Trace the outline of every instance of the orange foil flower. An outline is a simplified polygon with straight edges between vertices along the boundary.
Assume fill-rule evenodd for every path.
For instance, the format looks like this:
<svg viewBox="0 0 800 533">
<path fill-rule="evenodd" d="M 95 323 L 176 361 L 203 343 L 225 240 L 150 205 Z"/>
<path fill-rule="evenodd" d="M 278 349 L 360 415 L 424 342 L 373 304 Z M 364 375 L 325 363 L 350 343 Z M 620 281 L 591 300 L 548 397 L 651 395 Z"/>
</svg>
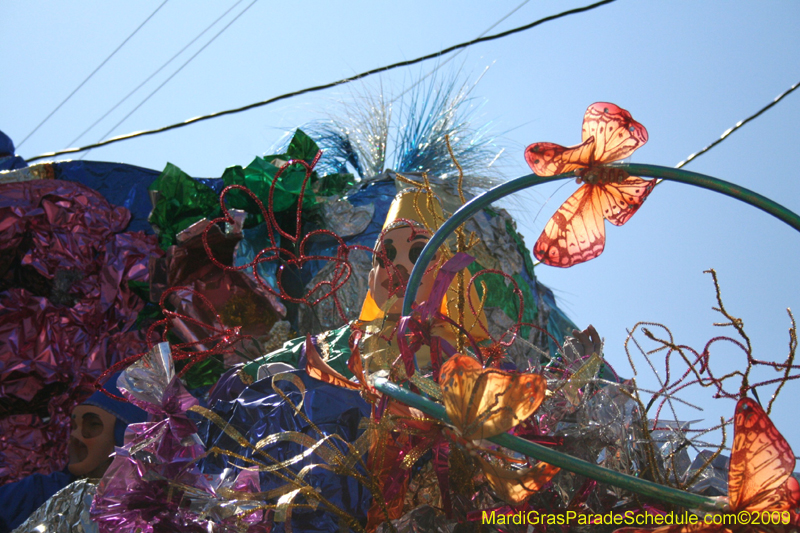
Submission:
<svg viewBox="0 0 800 533">
<path fill-rule="evenodd" d="M 441 368 L 440 383 L 445 409 L 455 430 L 457 440 L 463 442 L 467 448 L 475 450 L 475 442 L 506 432 L 533 414 L 545 398 L 546 382 L 542 375 L 511 373 L 491 368 L 483 368 L 479 362 L 467 355 L 455 354 Z M 488 481 L 499 497 L 513 504 L 520 503 L 539 490 L 560 470 L 542 461 L 532 468 L 512 470 L 478 456 L 479 461 Z M 514 460 L 495 453 L 504 460 Z"/>
</svg>

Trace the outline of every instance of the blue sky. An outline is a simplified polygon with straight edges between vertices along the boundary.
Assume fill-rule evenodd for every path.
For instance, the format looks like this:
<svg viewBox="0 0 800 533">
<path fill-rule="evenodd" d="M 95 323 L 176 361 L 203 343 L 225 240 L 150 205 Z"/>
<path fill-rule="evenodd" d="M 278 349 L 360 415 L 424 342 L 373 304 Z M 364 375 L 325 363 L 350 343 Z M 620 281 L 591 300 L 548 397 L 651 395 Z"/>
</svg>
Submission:
<svg viewBox="0 0 800 533">
<path fill-rule="evenodd" d="M 505 175 L 510 178 L 529 173 L 523 157 L 523 147 L 537 141 L 578 144 L 583 111 L 594 101 L 609 101 L 629 110 L 649 131 L 650 142 L 634 154 L 632 162 L 673 166 L 800 80 L 800 3 L 789 1 L 618 1 L 594 10 L 555 21 L 507 38 L 471 47 L 441 70 L 449 74 L 459 67 L 465 80 L 474 81 L 489 67 L 474 91 L 480 125 L 489 123 L 506 155 Z M 578 325 L 594 324 L 606 340 L 606 357 L 622 374 L 631 375 L 623 347 L 627 329 L 640 320 L 667 323 L 679 342 L 697 347 L 725 331 L 711 325 L 721 318 L 710 309 L 716 302 L 708 268 L 717 269 L 727 309 L 743 320 L 758 358 L 782 361 L 788 351 L 788 306 L 800 312 L 800 287 L 797 281 L 800 235 L 777 219 L 726 197 L 680 184 L 663 183 L 624 228 L 608 227 L 606 251 L 597 260 L 565 270 L 539 266 L 536 274 L 555 291 L 562 306 Z M 256 3 L 111 135 L 152 128 L 331 81 L 386 64 L 419 56 L 477 37 L 520 4 L 520 0 L 485 2 L 260 2 Z M 4 65 L 0 94 L 0 128 L 18 144 L 163 1 L 137 2 L 8 2 L 4 7 L 4 29 L 0 36 Z M 170 161 L 195 177 L 219 177 L 226 166 L 246 163 L 268 151 L 285 131 L 334 111 L 355 91 L 383 89 L 395 95 L 438 64 L 432 61 L 375 77 L 358 86 L 346 86 L 92 151 L 86 159 L 123 162 L 161 170 Z M 170 0 L 82 89 L 17 150 L 24 158 L 63 148 L 235 2 L 197 2 Z M 800 142 L 800 90 L 685 168 L 748 187 L 800 213 L 800 187 L 796 159 Z M 530 190 L 509 204 L 530 247 L 551 214 L 575 188 L 573 182 Z M 76 144 L 95 142 L 249 3 L 245 0 L 197 43 Z M 490 33 L 503 31 L 582 4 L 574 1 L 528 1 Z M 791 422 L 800 384 L 794 381 L 783 390 L 773 418 L 796 451 L 800 452 L 800 426 Z M 733 401 L 713 400 L 706 390 L 688 394 L 704 412 L 682 411 L 682 418 L 716 420 L 733 413 Z M 721 348 L 711 355 L 720 372 L 743 365 L 740 352 Z M 640 356 L 634 353 L 644 386 L 655 386 Z"/>
</svg>

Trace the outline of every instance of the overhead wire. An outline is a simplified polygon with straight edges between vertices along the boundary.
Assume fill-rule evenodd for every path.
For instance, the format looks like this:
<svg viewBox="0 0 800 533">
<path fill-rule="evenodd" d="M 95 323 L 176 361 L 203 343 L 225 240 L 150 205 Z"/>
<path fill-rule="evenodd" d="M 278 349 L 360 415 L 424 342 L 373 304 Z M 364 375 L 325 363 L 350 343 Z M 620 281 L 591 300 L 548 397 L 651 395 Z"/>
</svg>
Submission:
<svg viewBox="0 0 800 533">
<path fill-rule="evenodd" d="M 142 87 L 158 74 L 214 26 L 244 0 L 238 0 L 233 5 L 197 35 L 179 51 L 164 63 L 136 87 L 132 90 L 99 118 L 81 133 L 67 144 L 67 146 L 73 145 L 96 126 L 99 123 L 126 101 Z"/>
<path fill-rule="evenodd" d="M 752 115 L 738 122 L 732 127 L 725 131 L 720 138 L 716 140 L 701 150 L 692 154 L 676 165 L 676 168 L 681 168 L 701 155 L 707 152 L 719 144 L 735 131 L 762 114 L 775 105 L 781 100 L 800 86 L 800 82 L 797 82 L 788 89 L 779 95 L 771 102 Z"/>
<path fill-rule="evenodd" d="M 136 132 L 124 135 L 82 147 L 62 150 L 38 155 L 27 159 L 28 162 L 64 154 L 75 153 L 146 135 L 151 135 L 190 125 L 202 121 L 250 110 L 293 97 L 319 91 L 361 79 L 372 75 L 436 58 L 456 50 L 480 43 L 498 39 L 533 28 L 547 22 L 568 16 L 585 12 L 612 3 L 617 0 L 601 0 L 601 1 L 582 7 L 569 10 L 543 18 L 526 25 L 492 35 L 457 44 L 436 52 L 410 60 L 406 60 L 373 69 L 329 83 L 315 86 L 277 96 L 266 100 L 231 109 L 192 118 L 182 122 L 155 129 Z"/>
<path fill-rule="evenodd" d="M 136 34 L 169 0 L 165 0 L 106 58 L 85 79 L 52 111 L 28 134 L 24 138 L 17 146 L 18 149 L 69 100 L 80 89 Z"/>
<path fill-rule="evenodd" d="M 252 0 L 251 3 L 227 24 L 204 45 L 163 82 L 157 87 L 135 107 L 100 138 L 98 142 L 104 137 L 110 134 L 125 121 L 180 72 L 194 59 L 202 52 L 255 4 L 258 0 Z M 92 149 L 90 147 L 82 157 Z"/>
<path fill-rule="evenodd" d="M 394 98 L 391 103 L 397 102 L 401 98 L 420 84 L 426 79 L 431 76 L 446 64 L 454 59 L 466 49 L 465 47 L 449 57 L 444 61 L 436 65 L 432 70 L 422 77 L 409 87 L 405 89 L 402 93 Z M 507 19 L 530 1 L 531 0 L 524 0 L 524 1 L 484 31 L 477 37 L 480 38 L 486 35 L 490 31 Z"/>
</svg>

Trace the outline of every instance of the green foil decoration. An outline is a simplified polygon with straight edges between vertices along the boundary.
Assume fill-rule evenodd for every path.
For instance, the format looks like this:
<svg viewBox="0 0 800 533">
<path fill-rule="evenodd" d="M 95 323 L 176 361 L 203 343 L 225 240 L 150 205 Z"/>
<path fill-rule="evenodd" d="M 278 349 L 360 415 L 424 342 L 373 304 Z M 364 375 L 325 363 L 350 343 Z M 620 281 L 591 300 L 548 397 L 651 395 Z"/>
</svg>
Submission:
<svg viewBox="0 0 800 533">
<path fill-rule="evenodd" d="M 209 187 L 195 180 L 176 166 L 169 162 L 164 170 L 149 187 L 150 192 L 156 192 L 155 199 L 155 204 L 149 218 L 150 223 L 157 228 L 160 247 L 165 250 L 170 246 L 176 243 L 176 235 L 199 220 L 206 217 L 213 218 L 219 214 L 218 195 Z"/>
<path fill-rule="evenodd" d="M 347 363 L 351 355 L 349 340 L 351 332 L 350 326 L 347 324 L 339 328 L 315 336 L 317 350 L 329 366 L 349 379 L 354 376 L 348 367 Z M 286 363 L 296 368 L 299 367 L 302 354 L 302 349 L 305 343 L 305 337 L 299 337 L 285 342 L 282 348 L 263 356 L 244 366 L 243 372 L 255 379 L 258 373 L 258 368 L 263 365 L 278 362 Z"/>
<path fill-rule="evenodd" d="M 216 355 L 210 357 L 191 367 L 182 378 L 183 382 L 189 390 L 199 389 L 212 386 L 217 382 L 226 369 L 224 363 L 218 358 L 221 357 Z M 175 370 L 180 371 L 187 363 L 187 361 L 177 361 Z"/>
<path fill-rule="evenodd" d="M 303 160 L 310 164 L 319 150 L 315 142 L 298 128 L 293 137 L 285 154 L 280 154 L 257 157 L 246 167 L 236 166 L 227 168 L 222 177 L 225 186 L 237 184 L 249 188 L 264 204 L 268 209 L 270 189 L 280 168 L 290 160 Z M 299 198 L 306 175 L 306 168 L 298 163 L 284 169 L 275 184 L 272 205 L 274 213 L 280 213 L 295 206 Z M 246 210 L 250 214 L 256 215 L 261 214 L 255 203 L 240 191 L 230 191 L 226 197 L 227 204 L 233 208 Z M 312 186 L 317 180 L 316 172 L 312 172 L 304 193 L 303 209 L 313 209 L 317 202 Z"/>
</svg>

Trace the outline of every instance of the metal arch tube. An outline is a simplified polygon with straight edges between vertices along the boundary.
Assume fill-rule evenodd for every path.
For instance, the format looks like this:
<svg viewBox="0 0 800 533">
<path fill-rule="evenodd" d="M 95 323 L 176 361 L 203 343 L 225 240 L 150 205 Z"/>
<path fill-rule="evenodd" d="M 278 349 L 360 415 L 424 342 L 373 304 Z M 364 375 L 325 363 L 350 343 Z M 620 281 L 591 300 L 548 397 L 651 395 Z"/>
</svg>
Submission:
<svg viewBox="0 0 800 533">
<path fill-rule="evenodd" d="M 669 487 L 647 480 L 628 475 L 605 468 L 506 433 L 487 439 L 510 449 L 561 468 L 641 495 L 692 509 L 702 509 L 707 511 L 720 512 L 726 508 L 723 501 Z M 374 382 L 376 389 L 401 402 L 416 408 L 433 417 L 444 422 L 449 423 L 445 408 L 441 405 L 396 385 L 384 378 L 377 377 Z"/>
<path fill-rule="evenodd" d="M 721 512 L 725 505 L 718 500 L 683 491 L 601 467 L 505 433 L 488 439 L 505 447 L 562 468 L 639 494 L 686 507 Z M 409 278 L 403 304 L 402 314 L 408 317 L 424 272 L 438 249 L 449 235 L 481 209 L 506 196 L 526 188 L 553 181 L 574 177 L 574 171 L 550 177 L 543 177 L 532 174 L 523 176 L 498 186 L 473 199 L 464 205 L 445 222 L 427 243 L 415 265 Z M 722 180 L 701 174 L 668 167 L 639 164 L 616 165 L 632 175 L 643 176 L 684 183 L 721 193 L 751 205 L 776 217 L 800 232 L 800 216 L 777 203 L 753 191 Z M 374 383 L 377 389 L 440 420 L 449 422 L 443 406 L 381 378 L 377 378 Z M 399 330 L 398 335 L 405 333 Z"/>
<path fill-rule="evenodd" d="M 426 245 L 416 263 L 409 278 L 402 308 L 402 314 L 408 317 L 424 272 L 438 249 L 449 235 L 476 213 L 501 198 L 530 187 L 575 176 L 574 171 L 554 176 L 544 177 L 531 174 L 520 177 L 500 185 L 474 198 L 462 206 L 439 228 Z M 751 205 L 772 215 L 800 232 L 800 216 L 777 203 L 753 191 L 710 176 L 669 167 L 639 164 L 622 164 L 614 166 L 622 169 L 635 176 L 645 176 L 692 185 L 721 193 Z"/>
</svg>

